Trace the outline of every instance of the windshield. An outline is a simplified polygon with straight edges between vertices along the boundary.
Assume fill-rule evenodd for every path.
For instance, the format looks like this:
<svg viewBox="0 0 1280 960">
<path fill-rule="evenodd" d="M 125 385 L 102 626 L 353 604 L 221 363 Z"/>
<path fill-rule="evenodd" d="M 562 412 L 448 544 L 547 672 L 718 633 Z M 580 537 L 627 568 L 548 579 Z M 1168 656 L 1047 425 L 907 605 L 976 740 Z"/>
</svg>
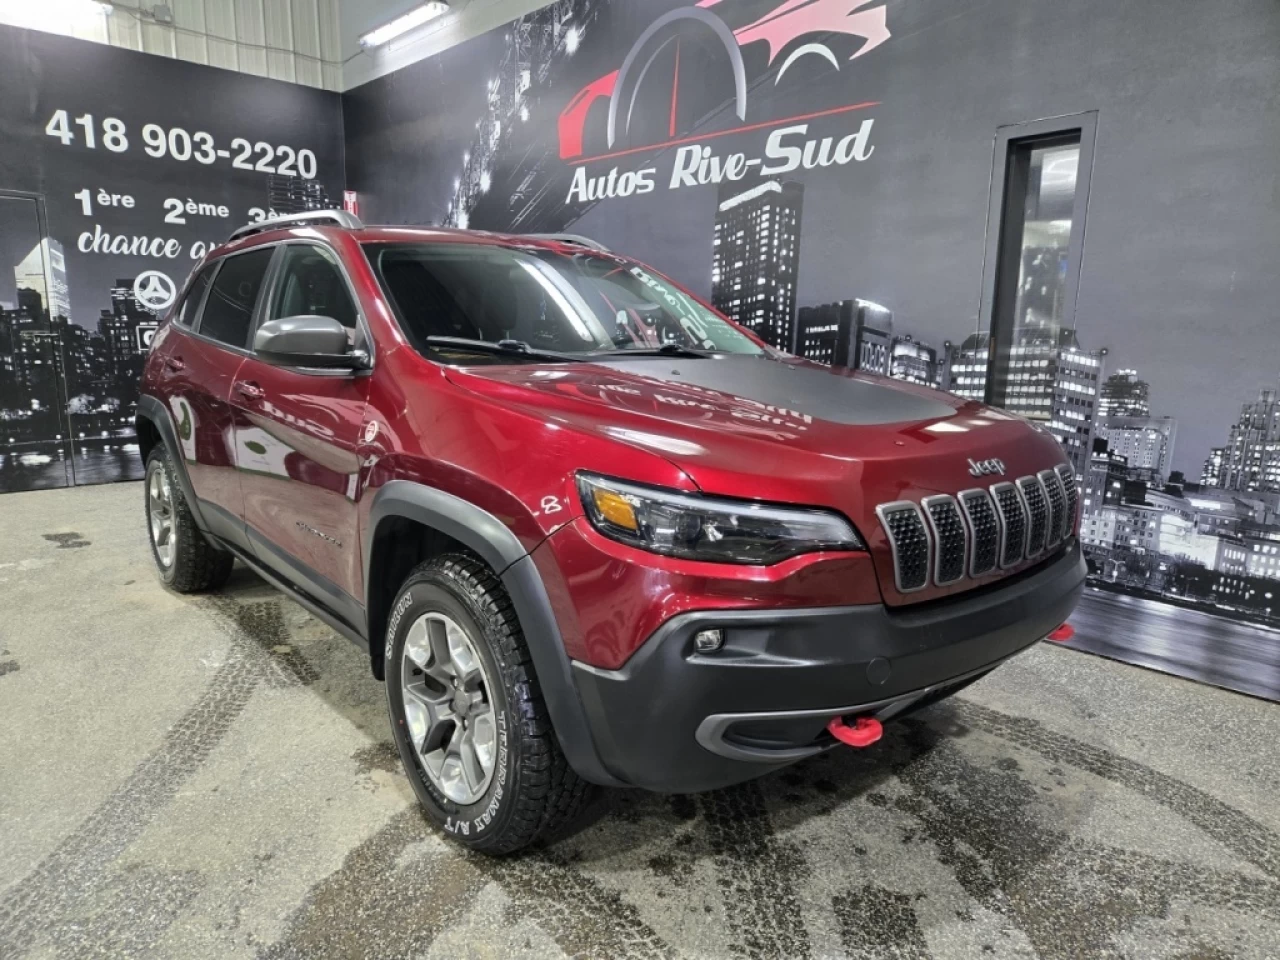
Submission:
<svg viewBox="0 0 1280 960">
<path fill-rule="evenodd" d="M 406 334 L 421 352 L 465 354 L 468 362 L 514 362 L 519 354 L 469 353 L 456 340 L 443 347 L 437 337 L 527 346 L 529 350 L 578 355 L 610 355 L 684 349 L 712 353 L 762 354 L 766 351 L 745 333 L 678 289 L 669 281 L 633 261 L 593 251 L 558 252 L 542 248 L 463 243 L 369 245 L 368 255 L 395 307 Z"/>
</svg>

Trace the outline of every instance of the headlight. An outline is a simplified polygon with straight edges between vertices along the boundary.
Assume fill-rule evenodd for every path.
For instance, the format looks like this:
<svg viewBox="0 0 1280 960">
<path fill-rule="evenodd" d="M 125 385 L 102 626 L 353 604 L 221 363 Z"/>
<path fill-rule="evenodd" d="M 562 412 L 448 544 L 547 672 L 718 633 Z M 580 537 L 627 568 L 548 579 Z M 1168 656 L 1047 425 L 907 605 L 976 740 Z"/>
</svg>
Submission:
<svg viewBox="0 0 1280 960">
<path fill-rule="evenodd" d="M 576 482 L 588 517 L 596 529 L 610 538 L 661 554 L 705 561 L 768 565 L 798 554 L 826 550 L 864 550 L 864 544 L 850 524 L 837 514 L 816 510 L 768 506 L 742 501 L 723 500 L 639 486 L 588 474 L 579 474 Z"/>
</svg>

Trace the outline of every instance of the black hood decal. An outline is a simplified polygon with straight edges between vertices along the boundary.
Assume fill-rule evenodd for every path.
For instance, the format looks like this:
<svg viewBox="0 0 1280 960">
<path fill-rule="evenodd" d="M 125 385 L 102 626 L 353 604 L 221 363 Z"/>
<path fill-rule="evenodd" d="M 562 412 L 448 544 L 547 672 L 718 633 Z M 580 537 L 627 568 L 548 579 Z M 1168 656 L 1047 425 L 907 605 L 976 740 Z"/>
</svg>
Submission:
<svg viewBox="0 0 1280 960">
<path fill-rule="evenodd" d="M 732 400 L 753 402 L 838 424 L 861 426 L 945 418 L 954 415 L 957 408 L 944 400 L 925 397 L 887 383 L 850 376 L 846 372 L 812 365 L 752 356 L 726 356 L 714 358 L 646 357 L 596 363 L 621 373 L 719 393 Z"/>
</svg>

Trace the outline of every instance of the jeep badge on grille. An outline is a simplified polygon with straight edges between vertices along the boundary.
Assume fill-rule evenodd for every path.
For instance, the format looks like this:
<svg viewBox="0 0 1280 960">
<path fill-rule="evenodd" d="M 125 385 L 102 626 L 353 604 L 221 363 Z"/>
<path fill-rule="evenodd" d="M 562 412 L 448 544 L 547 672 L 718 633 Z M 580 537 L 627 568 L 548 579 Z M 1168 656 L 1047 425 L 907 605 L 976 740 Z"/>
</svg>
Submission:
<svg viewBox="0 0 1280 960">
<path fill-rule="evenodd" d="M 976 477 L 988 475 L 999 475 L 1003 476 L 1005 473 L 1005 466 L 1002 460 L 994 458 L 980 461 L 975 461 L 971 459 L 968 460 L 970 474 Z"/>
</svg>

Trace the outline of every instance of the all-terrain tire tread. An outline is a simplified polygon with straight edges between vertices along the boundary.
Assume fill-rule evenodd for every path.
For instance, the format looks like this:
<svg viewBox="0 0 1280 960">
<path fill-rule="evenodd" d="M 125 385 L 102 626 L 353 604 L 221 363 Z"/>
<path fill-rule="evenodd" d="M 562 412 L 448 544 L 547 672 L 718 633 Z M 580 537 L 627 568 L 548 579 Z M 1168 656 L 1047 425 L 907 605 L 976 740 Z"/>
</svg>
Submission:
<svg viewBox="0 0 1280 960">
<path fill-rule="evenodd" d="M 412 570 L 407 582 L 423 576 L 448 582 L 456 594 L 470 599 L 491 641 L 497 643 L 512 716 L 511 733 L 520 740 L 520 788 L 513 799 L 516 807 L 503 830 L 472 846 L 494 856 L 515 852 L 556 831 L 577 817 L 591 794 L 591 784 L 577 776 L 563 754 L 552 725 L 514 606 L 500 579 L 486 563 L 469 554 L 453 553 L 434 557 Z"/>
</svg>

